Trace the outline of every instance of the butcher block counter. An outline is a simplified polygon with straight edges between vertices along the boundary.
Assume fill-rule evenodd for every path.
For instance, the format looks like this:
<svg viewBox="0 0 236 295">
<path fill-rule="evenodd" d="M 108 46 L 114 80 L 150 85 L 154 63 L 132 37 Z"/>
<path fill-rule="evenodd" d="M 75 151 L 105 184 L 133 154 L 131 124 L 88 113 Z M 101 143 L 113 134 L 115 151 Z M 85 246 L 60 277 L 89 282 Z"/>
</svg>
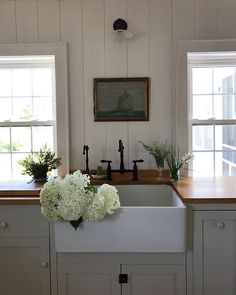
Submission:
<svg viewBox="0 0 236 295">
<path fill-rule="evenodd" d="M 236 177 L 185 177 L 176 182 L 171 182 L 168 176 L 168 172 L 165 173 L 163 179 L 159 180 L 156 170 L 141 170 L 139 173 L 139 181 L 132 181 L 132 173 L 127 173 L 123 174 L 115 173 L 112 174 L 112 180 L 97 180 L 91 179 L 93 185 L 101 185 L 102 183 L 106 183 L 114 185 L 123 184 L 131 185 L 134 184 L 167 184 L 173 186 L 180 197 L 185 204 L 225 204 L 236 203 Z M 40 204 L 39 199 L 40 190 L 44 183 L 38 183 L 21 180 L 15 181 L 10 181 L 0 182 L 0 204 Z"/>
</svg>

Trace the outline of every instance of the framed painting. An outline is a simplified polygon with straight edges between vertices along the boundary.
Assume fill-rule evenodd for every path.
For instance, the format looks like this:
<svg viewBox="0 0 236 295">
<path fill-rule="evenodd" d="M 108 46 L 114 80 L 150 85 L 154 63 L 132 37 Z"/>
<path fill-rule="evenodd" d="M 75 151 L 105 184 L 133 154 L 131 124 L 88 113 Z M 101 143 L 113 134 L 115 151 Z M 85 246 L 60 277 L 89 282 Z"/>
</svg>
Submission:
<svg viewBox="0 0 236 295">
<path fill-rule="evenodd" d="M 94 120 L 97 121 L 149 121 L 149 78 L 146 77 L 142 78 L 94 78 Z"/>
</svg>

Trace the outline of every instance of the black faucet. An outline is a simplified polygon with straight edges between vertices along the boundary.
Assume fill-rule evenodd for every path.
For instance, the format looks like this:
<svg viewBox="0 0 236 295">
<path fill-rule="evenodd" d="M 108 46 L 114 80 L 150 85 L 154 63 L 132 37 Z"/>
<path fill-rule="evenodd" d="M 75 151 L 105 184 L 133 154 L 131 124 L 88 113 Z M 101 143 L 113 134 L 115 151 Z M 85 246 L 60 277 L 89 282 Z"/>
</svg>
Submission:
<svg viewBox="0 0 236 295">
<path fill-rule="evenodd" d="M 111 162 L 113 161 L 107 160 L 102 160 L 99 162 L 103 163 L 107 163 L 107 178 L 108 180 L 112 180 L 111 173 L 112 172 L 111 167 Z"/>
<path fill-rule="evenodd" d="M 88 152 L 89 148 L 88 145 L 84 145 L 83 148 L 83 154 L 87 155 L 85 156 L 86 158 L 86 171 L 85 169 L 86 174 L 90 174 L 89 168 L 89 164 L 87 163 L 89 163 Z"/>
<path fill-rule="evenodd" d="M 118 171 L 122 174 L 125 173 L 124 162 L 124 148 L 122 140 L 120 138 L 119 143 L 119 147 L 118 152 L 120 152 L 120 171 Z"/>
<path fill-rule="evenodd" d="M 141 163 L 145 161 L 142 159 L 138 160 L 133 160 L 134 165 L 133 166 L 133 179 L 131 180 L 137 181 L 138 179 L 138 172 L 137 163 Z"/>
<path fill-rule="evenodd" d="M 126 172 L 133 172 L 133 179 L 131 180 L 138 180 L 138 172 L 137 163 L 140 163 L 145 161 L 142 159 L 137 160 L 133 160 L 134 165 L 132 170 L 130 169 L 125 169 L 124 164 L 124 148 L 122 140 L 120 138 L 119 143 L 119 147 L 118 152 L 120 152 L 120 169 L 118 170 L 112 170 L 111 167 L 111 162 L 113 161 L 107 160 L 102 160 L 99 162 L 103 163 L 107 163 L 107 178 L 108 180 L 112 180 L 112 172 L 118 172 L 122 174 L 123 174 Z"/>
</svg>

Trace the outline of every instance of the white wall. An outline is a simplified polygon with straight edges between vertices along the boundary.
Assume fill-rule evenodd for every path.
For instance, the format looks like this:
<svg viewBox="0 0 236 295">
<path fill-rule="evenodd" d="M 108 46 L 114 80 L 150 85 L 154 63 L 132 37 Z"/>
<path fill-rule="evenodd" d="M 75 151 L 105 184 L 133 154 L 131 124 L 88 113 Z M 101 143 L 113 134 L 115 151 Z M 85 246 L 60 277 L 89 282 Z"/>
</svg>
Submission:
<svg viewBox="0 0 236 295">
<path fill-rule="evenodd" d="M 82 154 L 82 148 L 84 144 L 88 144 L 90 148 L 90 168 L 94 168 L 99 164 L 99 160 L 105 158 L 113 161 L 112 165 L 115 169 L 119 163 L 118 146 L 118 140 L 122 138 L 125 148 L 125 165 L 132 167 L 132 159 L 145 158 L 145 164 L 141 164 L 142 168 L 153 166 L 153 162 L 143 150 L 138 141 L 161 140 L 172 140 L 173 111 L 172 102 L 173 77 L 172 62 L 174 65 L 174 45 L 176 39 L 203 39 L 236 38 L 236 0 L 108 0 L 0 0 L 0 43 L 16 43 L 51 42 L 64 41 L 68 42 L 70 127 L 70 145 L 71 169 L 84 168 L 84 158 Z M 93 77 L 132 77 L 134 76 L 149 76 L 151 80 L 150 103 L 150 122 L 93 122 Z M 111 34 L 113 21 L 120 17 L 127 20 L 130 31 L 134 33 L 134 38 L 125 43 L 117 43 L 113 41 Z"/>
</svg>

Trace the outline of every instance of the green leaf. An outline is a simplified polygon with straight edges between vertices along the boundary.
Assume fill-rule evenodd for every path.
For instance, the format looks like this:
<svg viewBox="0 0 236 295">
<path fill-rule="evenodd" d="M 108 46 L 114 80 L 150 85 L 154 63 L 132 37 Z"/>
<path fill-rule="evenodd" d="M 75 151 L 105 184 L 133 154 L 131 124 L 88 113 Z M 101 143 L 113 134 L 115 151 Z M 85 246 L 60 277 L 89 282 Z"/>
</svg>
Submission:
<svg viewBox="0 0 236 295">
<path fill-rule="evenodd" d="M 76 231 L 79 226 L 81 222 L 82 224 L 83 218 L 82 220 L 82 216 L 77 220 L 73 220 L 69 221 L 72 226 L 73 226 Z"/>
</svg>

